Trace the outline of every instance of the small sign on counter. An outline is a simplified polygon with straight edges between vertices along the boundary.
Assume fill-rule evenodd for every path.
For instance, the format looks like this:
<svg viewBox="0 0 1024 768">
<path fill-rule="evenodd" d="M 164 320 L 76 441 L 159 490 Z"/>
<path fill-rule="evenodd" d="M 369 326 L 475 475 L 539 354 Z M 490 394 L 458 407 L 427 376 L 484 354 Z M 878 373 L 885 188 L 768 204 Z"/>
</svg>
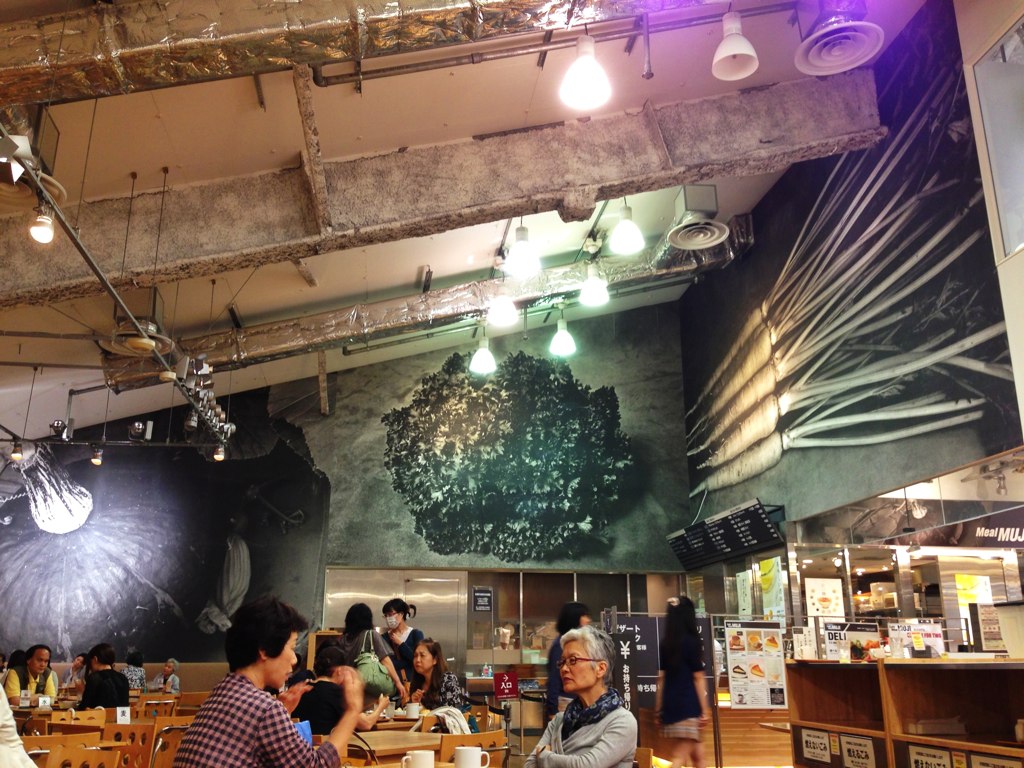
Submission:
<svg viewBox="0 0 1024 768">
<path fill-rule="evenodd" d="M 824 763 L 831 764 L 831 756 L 828 733 L 824 731 L 803 728 L 801 731 L 801 753 L 806 760 Z"/>
<path fill-rule="evenodd" d="M 1022 761 L 998 756 L 986 755 L 980 755 L 972 753 L 970 757 L 971 768 L 1022 768 Z"/>
<path fill-rule="evenodd" d="M 844 768 L 876 768 L 874 743 L 871 738 L 840 734 L 842 760 Z"/>
<path fill-rule="evenodd" d="M 926 747 L 912 744 L 908 746 L 909 768 L 952 768 L 951 756 L 949 750 Z"/>
<path fill-rule="evenodd" d="M 517 699 L 519 695 L 518 679 L 516 671 L 505 671 L 503 672 L 494 672 L 493 679 L 495 699 L 499 701 Z"/>
</svg>

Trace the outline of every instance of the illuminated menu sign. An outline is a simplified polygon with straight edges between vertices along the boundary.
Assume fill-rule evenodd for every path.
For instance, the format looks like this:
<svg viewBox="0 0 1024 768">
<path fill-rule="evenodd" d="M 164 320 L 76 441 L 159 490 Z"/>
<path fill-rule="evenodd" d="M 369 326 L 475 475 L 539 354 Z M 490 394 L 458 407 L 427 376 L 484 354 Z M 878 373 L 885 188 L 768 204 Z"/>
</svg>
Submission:
<svg viewBox="0 0 1024 768">
<path fill-rule="evenodd" d="M 686 570 L 693 570 L 709 564 L 780 545 L 783 541 L 777 526 L 768 515 L 782 507 L 767 507 L 755 499 L 671 534 L 667 537 L 671 547 Z"/>
</svg>

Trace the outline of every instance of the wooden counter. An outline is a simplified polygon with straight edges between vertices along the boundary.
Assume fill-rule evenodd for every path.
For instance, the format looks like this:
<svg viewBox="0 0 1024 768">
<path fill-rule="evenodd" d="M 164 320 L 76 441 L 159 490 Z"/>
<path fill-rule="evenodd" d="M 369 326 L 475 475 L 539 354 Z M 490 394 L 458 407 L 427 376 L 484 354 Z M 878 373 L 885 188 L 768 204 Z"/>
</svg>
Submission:
<svg viewBox="0 0 1024 768">
<path fill-rule="evenodd" d="M 736 709 L 726 706 L 719 706 L 719 728 L 724 765 L 731 766 L 779 766 L 792 765 L 792 753 L 788 731 L 766 726 L 777 726 L 788 725 L 789 716 L 787 710 L 751 709 Z M 639 746 L 652 748 L 657 757 L 667 757 L 670 753 L 667 743 L 659 735 L 653 710 L 641 709 L 639 715 Z M 714 748 L 713 729 L 710 723 L 702 730 L 702 742 L 705 748 L 705 762 L 709 765 L 714 765 Z"/>
</svg>

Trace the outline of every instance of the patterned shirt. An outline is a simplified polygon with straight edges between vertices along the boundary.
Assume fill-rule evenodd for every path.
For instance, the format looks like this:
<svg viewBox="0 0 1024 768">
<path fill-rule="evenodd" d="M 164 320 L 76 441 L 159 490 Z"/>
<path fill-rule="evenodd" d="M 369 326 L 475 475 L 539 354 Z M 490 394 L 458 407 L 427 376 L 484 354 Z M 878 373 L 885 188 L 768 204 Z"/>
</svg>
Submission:
<svg viewBox="0 0 1024 768">
<path fill-rule="evenodd" d="M 136 666 L 126 665 L 122 671 L 128 681 L 130 689 L 138 689 L 146 693 L 146 677 L 144 669 Z"/>
<path fill-rule="evenodd" d="M 299 735 L 284 706 L 273 697 L 258 688 L 246 677 L 233 673 L 226 676 L 215 688 L 199 710 L 184 736 L 173 763 L 175 768 L 340 768 L 340 757 L 334 746 L 326 742 L 316 750 Z"/>
</svg>

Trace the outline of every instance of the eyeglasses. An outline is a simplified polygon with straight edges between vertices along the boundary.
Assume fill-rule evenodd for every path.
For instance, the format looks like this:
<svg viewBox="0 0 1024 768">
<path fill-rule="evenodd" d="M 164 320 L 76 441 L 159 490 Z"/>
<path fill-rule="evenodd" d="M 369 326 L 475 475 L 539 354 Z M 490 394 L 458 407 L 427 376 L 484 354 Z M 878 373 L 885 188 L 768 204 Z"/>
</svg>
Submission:
<svg viewBox="0 0 1024 768">
<path fill-rule="evenodd" d="M 562 669 L 565 666 L 574 667 L 579 661 L 592 662 L 596 662 L 600 660 L 584 657 L 572 656 L 571 657 L 559 659 L 557 663 L 558 669 Z"/>
</svg>

